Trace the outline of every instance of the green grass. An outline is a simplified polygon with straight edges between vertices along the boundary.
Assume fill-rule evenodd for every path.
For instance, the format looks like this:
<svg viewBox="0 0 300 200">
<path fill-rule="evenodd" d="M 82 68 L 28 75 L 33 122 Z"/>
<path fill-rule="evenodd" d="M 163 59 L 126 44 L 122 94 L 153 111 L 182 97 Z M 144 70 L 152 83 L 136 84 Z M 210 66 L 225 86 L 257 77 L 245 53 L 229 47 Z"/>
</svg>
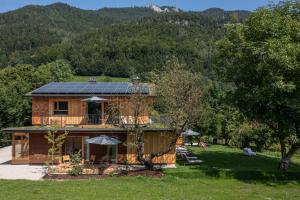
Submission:
<svg viewBox="0 0 300 200">
<path fill-rule="evenodd" d="M 104 76 L 74 76 L 73 80 L 71 81 L 78 82 L 87 82 L 91 77 L 96 78 L 94 79 L 98 82 L 128 82 L 129 80 L 129 78 L 114 77 Z"/>
<path fill-rule="evenodd" d="M 221 146 L 212 146 L 204 151 L 194 147 L 193 150 L 204 162 L 198 166 L 184 166 L 179 161 L 178 168 L 165 170 L 165 176 L 160 179 L 141 177 L 115 177 L 102 180 L 60 181 L 0 181 L 0 199 L 88 199 L 173 199 L 195 199 L 199 200 L 204 199 L 265 199 L 269 200 L 278 199 L 300 199 L 300 159 L 296 158 L 289 171 L 284 173 L 279 172 L 275 169 L 278 163 L 278 156 L 269 152 L 261 153 L 254 157 L 246 157 L 242 155 L 240 150 Z"/>
</svg>

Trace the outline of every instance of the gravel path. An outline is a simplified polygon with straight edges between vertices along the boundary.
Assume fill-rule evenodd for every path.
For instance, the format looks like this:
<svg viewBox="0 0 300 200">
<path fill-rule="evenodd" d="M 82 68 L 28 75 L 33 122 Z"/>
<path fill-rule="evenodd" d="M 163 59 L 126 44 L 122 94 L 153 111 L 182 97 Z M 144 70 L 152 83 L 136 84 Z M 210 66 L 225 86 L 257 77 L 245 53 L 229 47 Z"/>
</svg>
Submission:
<svg viewBox="0 0 300 200">
<path fill-rule="evenodd" d="M 44 171 L 43 166 L 39 165 L 10 165 L 12 148 L 13 147 L 9 146 L 8 147 L 0 148 L 0 179 L 15 179 L 36 180 L 41 180 L 44 175 Z"/>
</svg>

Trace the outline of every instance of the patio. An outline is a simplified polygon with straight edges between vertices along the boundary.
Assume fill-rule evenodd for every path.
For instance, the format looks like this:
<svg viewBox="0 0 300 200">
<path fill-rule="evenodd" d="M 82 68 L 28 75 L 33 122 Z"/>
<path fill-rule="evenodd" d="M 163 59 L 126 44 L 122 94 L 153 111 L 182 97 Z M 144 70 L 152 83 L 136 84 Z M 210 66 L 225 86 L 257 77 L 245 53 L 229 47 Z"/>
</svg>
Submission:
<svg viewBox="0 0 300 200">
<path fill-rule="evenodd" d="M 11 165 L 11 158 L 12 160 L 11 154 L 12 148 L 13 147 L 9 146 L 8 147 L 0 148 L 0 179 L 8 179 L 12 180 L 13 179 L 34 180 L 42 180 L 42 179 L 45 174 L 44 166 L 40 165 Z"/>
</svg>

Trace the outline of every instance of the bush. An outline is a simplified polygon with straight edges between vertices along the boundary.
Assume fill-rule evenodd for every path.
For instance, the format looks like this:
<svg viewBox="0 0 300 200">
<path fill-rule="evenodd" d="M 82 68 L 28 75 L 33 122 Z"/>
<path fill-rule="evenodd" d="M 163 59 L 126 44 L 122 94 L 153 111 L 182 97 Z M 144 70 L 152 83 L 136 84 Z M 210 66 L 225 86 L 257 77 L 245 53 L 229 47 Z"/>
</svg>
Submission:
<svg viewBox="0 0 300 200">
<path fill-rule="evenodd" d="M 255 147 L 256 151 L 262 151 L 263 149 L 267 149 L 272 143 L 271 137 L 272 131 L 265 125 L 258 123 L 252 122 L 254 123 L 247 122 L 243 122 L 235 131 L 233 135 L 232 133 L 232 138 L 230 142 L 230 145 L 239 147 L 240 148 L 250 147 L 252 143 Z"/>
<path fill-rule="evenodd" d="M 72 155 L 71 158 L 72 169 L 71 170 L 70 169 L 68 173 L 73 176 L 77 176 L 82 174 L 83 170 L 83 165 L 81 163 L 81 151 L 78 151 L 78 152 Z"/>
</svg>

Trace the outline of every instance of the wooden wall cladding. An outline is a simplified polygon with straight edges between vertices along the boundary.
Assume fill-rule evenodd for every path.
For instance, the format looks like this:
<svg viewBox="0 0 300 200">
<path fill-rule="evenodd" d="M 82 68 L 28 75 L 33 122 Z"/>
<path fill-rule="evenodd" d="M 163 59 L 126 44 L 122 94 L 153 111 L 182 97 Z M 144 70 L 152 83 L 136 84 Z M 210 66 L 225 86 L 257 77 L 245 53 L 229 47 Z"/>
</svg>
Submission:
<svg viewBox="0 0 300 200">
<path fill-rule="evenodd" d="M 30 133 L 29 136 L 30 136 L 29 143 L 29 163 L 28 160 L 25 164 L 27 163 L 32 164 L 46 164 L 44 163 L 50 160 L 50 158 L 48 155 L 48 147 L 49 147 L 47 139 L 45 138 L 46 134 L 44 133 Z M 127 140 L 127 134 L 125 133 L 103 133 L 104 136 L 105 135 L 116 138 L 121 141 L 122 141 L 122 144 L 119 144 L 117 150 L 117 162 L 121 164 L 123 164 L 126 162 L 126 158 L 127 148 L 125 144 Z M 107 155 L 107 146 L 104 146 L 93 144 L 90 145 L 90 150 L 89 154 L 91 155 L 95 155 L 96 157 L 96 161 L 95 163 L 103 162 L 107 160 L 108 156 Z M 75 137 L 73 136 L 79 137 L 88 136 L 91 138 L 96 137 L 100 135 L 103 135 L 100 133 L 69 133 L 68 137 Z M 60 157 L 62 155 L 56 155 L 56 157 Z M 58 158 L 55 163 L 59 162 Z"/>
<path fill-rule="evenodd" d="M 45 97 L 33 97 L 32 100 L 32 123 L 33 125 L 42 124 L 42 118 L 40 117 L 41 115 L 45 116 L 49 115 L 49 98 Z"/>
<path fill-rule="evenodd" d="M 84 97 L 32 97 L 32 125 L 39 125 L 43 124 L 44 125 L 50 124 L 67 125 L 81 125 L 85 124 L 84 117 L 87 113 L 87 103 L 81 101 Z M 128 123 L 133 120 L 127 117 L 133 115 L 132 110 L 132 106 L 129 102 L 128 97 L 105 97 L 108 101 L 104 103 L 103 110 L 104 112 L 102 118 L 107 119 L 107 115 L 108 107 L 113 104 L 118 106 L 120 111 L 120 116 L 127 116 L 123 119 Z M 53 115 L 54 111 L 54 101 L 68 101 L 68 115 Z M 149 98 L 148 103 L 145 104 L 141 112 L 140 122 L 145 124 L 149 123 L 148 104 L 153 101 Z"/>
<path fill-rule="evenodd" d="M 30 133 L 29 146 L 29 163 L 32 164 L 43 164 L 47 161 L 49 161 L 48 152 L 48 142 L 46 138 L 45 137 L 46 134 L 34 133 Z"/>
<path fill-rule="evenodd" d="M 146 157 L 151 152 L 157 152 L 165 149 L 171 141 L 171 134 L 173 134 L 168 132 L 160 133 L 154 133 L 148 132 L 150 133 L 145 133 L 145 147 L 144 145 Z M 137 157 L 136 152 L 136 146 L 132 145 L 134 142 L 134 135 L 129 133 L 128 132 L 127 139 L 127 157 L 128 163 L 133 164 L 137 164 L 139 163 L 136 158 Z M 169 153 L 159 157 L 155 158 L 154 158 L 153 162 L 156 164 L 175 164 L 176 162 L 175 145 L 174 147 Z"/>
<path fill-rule="evenodd" d="M 134 136 L 125 132 L 123 133 L 70 133 L 69 136 L 89 136 L 90 138 L 98 136 L 104 134 L 119 139 L 123 143 L 118 145 L 117 152 L 117 163 L 125 163 L 127 159 L 128 164 L 138 164 L 138 161 L 136 159 L 136 147 L 131 144 L 134 142 Z M 29 163 L 30 164 L 45 164 L 45 162 L 50 160 L 48 154 L 48 142 L 45 137 L 46 133 L 29 133 L 29 161 L 22 161 L 23 164 Z M 151 152 L 155 152 L 163 150 L 167 147 L 171 140 L 171 133 L 167 132 L 163 133 L 150 133 L 145 133 L 145 152 L 146 156 Z M 160 157 L 154 159 L 153 162 L 157 164 L 175 164 L 176 162 L 175 145 L 171 152 Z M 107 154 L 107 146 L 103 147 L 99 145 L 90 145 L 90 155 L 96 155 L 98 161 L 99 160 L 104 159 Z M 18 164 L 16 161 L 14 164 Z M 60 154 L 56 156 L 61 156 Z"/>
</svg>

